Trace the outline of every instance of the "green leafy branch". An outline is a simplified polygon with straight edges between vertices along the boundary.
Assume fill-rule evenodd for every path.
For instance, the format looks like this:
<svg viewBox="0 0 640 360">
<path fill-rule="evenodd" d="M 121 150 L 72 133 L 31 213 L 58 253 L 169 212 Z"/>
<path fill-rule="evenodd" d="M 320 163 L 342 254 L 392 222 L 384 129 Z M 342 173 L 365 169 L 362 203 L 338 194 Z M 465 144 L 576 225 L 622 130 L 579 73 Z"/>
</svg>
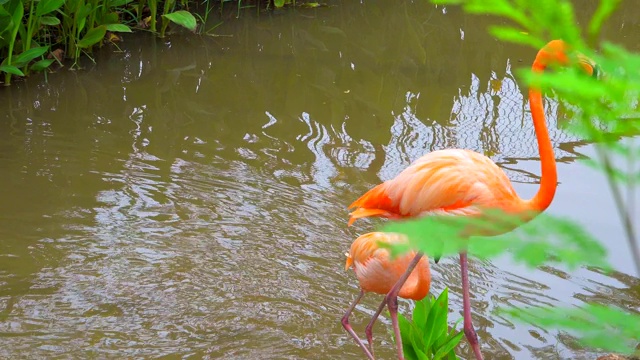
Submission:
<svg viewBox="0 0 640 360">
<path fill-rule="evenodd" d="M 393 256 L 401 255 L 413 248 L 431 256 L 439 256 L 455 255 L 465 250 L 479 258 L 492 258 L 509 252 L 515 260 L 531 267 L 552 263 L 564 265 L 571 269 L 584 265 L 599 267 L 603 269 L 612 269 L 606 258 L 606 251 L 602 244 L 578 224 L 570 220 L 551 216 L 543 213 L 534 220 L 521 226 L 516 230 L 497 237 L 465 237 L 465 232 L 502 232 L 516 227 L 523 222 L 522 217 L 495 210 L 487 210 L 483 218 L 471 218 L 451 216 L 432 216 L 399 222 L 387 222 L 380 231 L 404 233 L 409 237 L 409 243 L 401 245 L 380 244 L 390 248 Z"/>
<path fill-rule="evenodd" d="M 500 310 L 499 312 L 519 321 L 535 324 L 548 328 L 562 329 L 578 335 L 579 342 L 586 346 L 594 347 L 606 350 L 640 355 L 636 350 L 637 342 L 640 331 L 640 314 L 626 311 L 616 307 L 593 304 L 588 304 L 581 308 L 555 308 L 537 307 L 522 309 L 516 309 Z"/>
</svg>

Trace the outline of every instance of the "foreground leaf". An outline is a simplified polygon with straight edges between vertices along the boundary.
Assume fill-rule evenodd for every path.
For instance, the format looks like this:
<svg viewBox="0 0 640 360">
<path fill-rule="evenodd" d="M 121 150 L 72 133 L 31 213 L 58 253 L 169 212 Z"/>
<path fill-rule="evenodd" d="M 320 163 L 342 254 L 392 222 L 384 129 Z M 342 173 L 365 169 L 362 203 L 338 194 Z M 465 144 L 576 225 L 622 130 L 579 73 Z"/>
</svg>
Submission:
<svg viewBox="0 0 640 360">
<path fill-rule="evenodd" d="M 605 306 L 597 304 L 588 304 L 581 308 L 546 308 L 542 307 L 523 309 L 516 309 L 500 310 L 499 312 L 507 315 L 516 320 L 537 325 L 546 328 L 552 328 L 563 329 L 578 335 L 578 339 L 583 345 L 626 354 L 639 354 L 635 347 L 640 341 L 640 314 L 628 312 L 613 306 Z"/>
<path fill-rule="evenodd" d="M 514 259 L 531 267 L 535 267 L 548 263 L 556 263 L 565 265 L 571 270 L 583 265 L 587 265 L 610 269 L 611 267 L 606 260 L 606 250 L 599 242 L 579 225 L 569 220 L 544 214 L 539 215 L 532 221 L 521 226 L 518 230 L 509 232 L 501 236 L 489 237 L 473 236 L 466 239 L 463 233 L 502 232 L 506 229 L 514 228 L 522 222 L 520 214 L 516 216 L 493 210 L 487 212 L 484 218 L 470 218 L 451 216 L 431 216 L 419 219 L 399 222 L 390 222 L 383 226 L 382 231 L 406 234 L 410 243 L 389 246 L 392 256 L 405 253 L 410 249 L 416 249 L 430 256 L 440 256 L 453 255 L 465 250 L 470 254 L 483 258 L 495 257 L 509 251 L 513 254 Z"/>
</svg>

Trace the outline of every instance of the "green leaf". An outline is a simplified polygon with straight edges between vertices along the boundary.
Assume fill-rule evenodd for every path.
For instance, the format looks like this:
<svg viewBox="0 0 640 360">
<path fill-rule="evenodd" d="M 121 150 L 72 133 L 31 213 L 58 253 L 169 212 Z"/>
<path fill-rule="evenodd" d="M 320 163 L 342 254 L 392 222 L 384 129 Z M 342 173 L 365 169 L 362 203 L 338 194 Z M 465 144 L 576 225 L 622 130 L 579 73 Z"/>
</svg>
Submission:
<svg viewBox="0 0 640 360">
<path fill-rule="evenodd" d="M 92 6 L 90 3 L 80 6 L 80 7 L 78 11 L 75 16 L 77 20 L 78 19 L 86 19 L 90 14 L 92 10 Z"/>
<path fill-rule="evenodd" d="M 285 4 L 285 0 L 274 0 L 274 4 L 276 8 L 282 8 Z"/>
<path fill-rule="evenodd" d="M 84 30 L 88 16 L 91 14 L 92 6 L 91 4 L 86 4 L 84 5 L 79 7 L 79 9 L 74 16 L 74 20 L 76 23 L 77 30 L 76 30 L 78 35 Z"/>
<path fill-rule="evenodd" d="M 85 17 L 77 20 L 77 32 L 78 34 L 82 33 L 83 30 L 86 24 L 86 17 Z"/>
<path fill-rule="evenodd" d="M 197 24 L 196 19 L 189 11 L 180 10 L 175 12 L 163 15 L 161 16 L 171 21 L 192 31 L 195 31 Z"/>
<path fill-rule="evenodd" d="M 447 332 L 448 299 L 448 291 L 446 287 L 435 301 L 428 315 L 424 336 L 425 336 L 424 341 L 426 348 L 431 348 L 437 339 Z"/>
<path fill-rule="evenodd" d="M 102 40 L 106 33 L 106 26 L 102 25 L 88 31 L 85 35 L 77 44 L 78 48 L 89 48 L 97 43 Z"/>
<path fill-rule="evenodd" d="M 415 307 L 413 311 L 413 315 L 412 318 L 414 326 L 415 326 L 419 329 L 424 329 L 425 327 L 428 313 L 424 302 L 422 301 L 418 301 L 415 303 Z"/>
<path fill-rule="evenodd" d="M 37 5 L 36 8 L 36 15 L 37 17 L 41 17 L 54 11 L 59 9 L 64 3 L 64 0 L 40 0 Z"/>
<path fill-rule="evenodd" d="M 50 26 L 55 26 L 60 24 L 60 20 L 56 17 L 50 16 L 44 16 L 39 18 L 39 21 L 41 25 Z"/>
<path fill-rule="evenodd" d="M 441 359 L 450 354 L 460 342 L 465 333 L 459 332 L 448 339 L 446 343 L 439 348 L 437 350 L 434 356 L 433 360 Z"/>
<path fill-rule="evenodd" d="M 18 76 L 24 76 L 24 73 L 17 67 L 13 65 L 1 65 L 0 67 L 0 71 Z"/>
<path fill-rule="evenodd" d="M 101 14 L 102 16 L 99 20 L 99 24 L 103 25 L 110 24 L 118 24 L 120 23 L 120 19 L 118 13 L 114 12 L 109 12 L 111 13 Z"/>
<path fill-rule="evenodd" d="M 13 24 L 14 25 L 10 27 L 16 31 L 18 30 L 16 29 L 20 26 L 22 18 L 24 14 L 24 6 L 22 1 L 19 1 L 15 6 L 14 12 L 12 13 L 11 17 Z"/>
<path fill-rule="evenodd" d="M 0 33 L 2 33 L 9 29 L 9 28 L 12 24 L 11 14 L 5 9 L 1 6 L 0 7 Z"/>
<path fill-rule="evenodd" d="M 434 340 L 431 346 L 431 347 L 434 351 L 438 349 L 444 345 L 448 340 L 448 335 L 446 329 L 445 330 L 439 337 Z"/>
<path fill-rule="evenodd" d="M 40 47 L 35 47 L 28 50 L 14 57 L 12 63 L 19 67 L 23 66 L 27 64 L 34 59 L 41 56 L 48 51 L 49 47 L 47 46 L 42 46 Z"/>
<path fill-rule="evenodd" d="M 130 33 L 132 32 L 131 28 L 126 25 L 122 24 L 107 24 L 106 26 L 105 24 L 106 30 L 114 32 L 126 32 Z"/>
<path fill-rule="evenodd" d="M 419 360 L 429 360 L 428 356 L 423 351 L 418 348 L 414 348 L 415 352 L 416 352 L 417 358 Z"/>
<path fill-rule="evenodd" d="M 418 356 L 414 349 L 413 348 L 413 347 L 410 343 L 406 345 L 403 344 L 403 351 L 405 359 L 406 360 L 418 360 Z"/>
<path fill-rule="evenodd" d="M 417 356 L 414 350 L 411 338 L 413 331 L 414 333 L 413 326 L 402 314 L 399 314 L 398 319 L 399 327 L 401 335 L 401 341 L 403 345 L 403 352 L 407 360 L 417 360 Z"/>
<path fill-rule="evenodd" d="M 410 340 L 412 346 L 416 352 L 417 354 L 417 350 L 425 349 L 425 345 L 423 341 L 423 334 L 421 330 L 417 328 L 412 323 Z M 418 357 L 420 357 L 419 355 L 418 353 Z"/>
<path fill-rule="evenodd" d="M 49 67 L 55 60 L 53 59 L 43 59 L 41 60 L 36 62 L 30 66 L 30 70 L 31 69 L 35 71 L 41 71 Z"/>
</svg>

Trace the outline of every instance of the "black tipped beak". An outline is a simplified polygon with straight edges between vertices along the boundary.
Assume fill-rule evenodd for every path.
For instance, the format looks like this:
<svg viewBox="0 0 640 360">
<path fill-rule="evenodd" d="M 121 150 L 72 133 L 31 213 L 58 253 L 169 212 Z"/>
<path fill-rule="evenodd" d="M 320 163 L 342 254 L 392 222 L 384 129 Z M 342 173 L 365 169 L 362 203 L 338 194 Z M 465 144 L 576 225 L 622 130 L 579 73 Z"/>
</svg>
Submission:
<svg viewBox="0 0 640 360">
<path fill-rule="evenodd" d="M 439 262 L 441 257 L 440 256 L 436 256 L 435 258 L 434 256 L 434 260 L 435 264 L 439 264 L 437 263 Z"/>
</svg>

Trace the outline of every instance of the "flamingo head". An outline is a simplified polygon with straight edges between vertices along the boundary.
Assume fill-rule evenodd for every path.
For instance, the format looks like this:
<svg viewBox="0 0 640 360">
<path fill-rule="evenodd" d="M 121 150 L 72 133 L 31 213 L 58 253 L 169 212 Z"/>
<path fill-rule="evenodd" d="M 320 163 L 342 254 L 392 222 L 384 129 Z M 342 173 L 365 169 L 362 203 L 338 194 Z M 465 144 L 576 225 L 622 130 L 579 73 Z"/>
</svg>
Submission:
<svg viewBox="0 0 640 360">
<path fill-rule="evenodd" d="M 353 259 L 348 251 L 347 253 L 346 251 L 345 256 L 347 257 L 345 265 L 345 271 L 348 271 L 351 266 L 353 266 Z"/>
</svg>

